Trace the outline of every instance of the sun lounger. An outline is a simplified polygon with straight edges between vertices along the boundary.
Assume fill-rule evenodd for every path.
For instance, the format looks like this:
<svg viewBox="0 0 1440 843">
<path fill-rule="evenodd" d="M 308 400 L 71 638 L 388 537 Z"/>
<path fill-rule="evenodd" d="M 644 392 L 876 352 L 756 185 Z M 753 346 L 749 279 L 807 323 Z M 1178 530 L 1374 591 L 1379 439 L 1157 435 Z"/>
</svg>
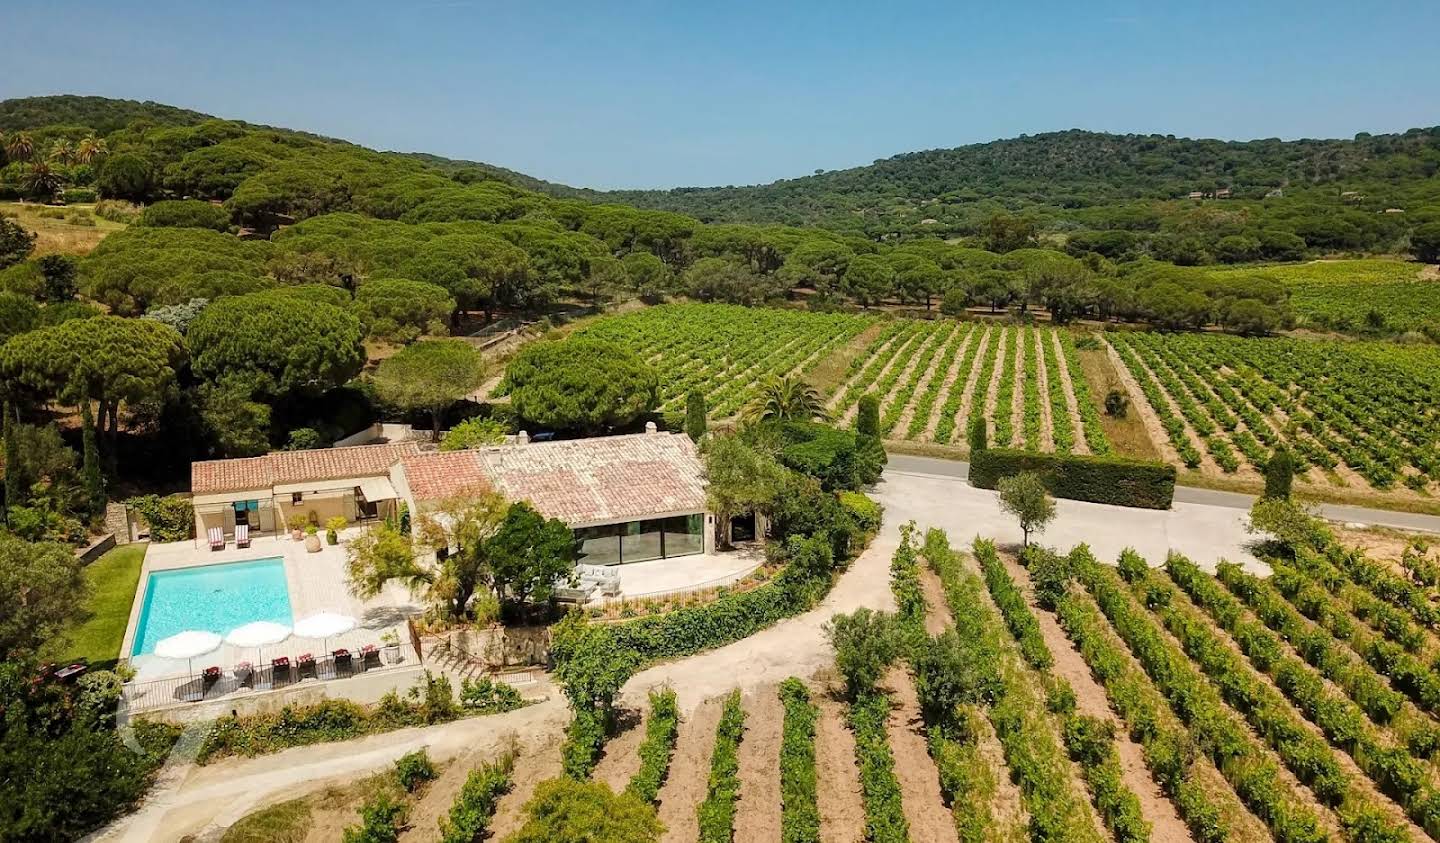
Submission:
<svg viewBox="0 0 1440 843">
<path fill-rule="evenodd" d="M 226 543 L 224 537 L 221 527 L 210 527 L 207 532 L 210 549 L 216 551 L 224 549 Z"/>
<path fill-rule="evenodd" d="M 246 548 L 250 547 L 249 524 L 236 525 L 235 534 L 235 543 L 237 548 Z"/>
<path fill-rule="evenodd" d="M 235 666 L 233 670 L 233 676 L 237 684 L 241 687 L 251 687 L 252 680 L 256 677 L 253 665 L 247 661 L 242 661 Z"/>
<path fill-rule="evenodd" d="M 376 666 L 380 666 L 381 662 L 380 650 L 373 644 L 366 644 L 361 648 L 360 655 L 360 666 L 362 670 L 368 670 L 372 665 Z"/>
<path fill-rule="evenodd" d="M 268 675 L 262 678 L 261 685 L 261 690 L 268 690 L 281 684 L 288 683 L 291 679 L 291 663 L 289 657 L 281 656 L 272 660 Z"/>
<path fill-rule="evenodd" d="M 308 674 L 312 676 L 316 675 L 316 666 L 313 654 L 308 653 L 304 653 L 297 659 L 297 668 L 300 678 L 304 678 Z"/>
</svg>

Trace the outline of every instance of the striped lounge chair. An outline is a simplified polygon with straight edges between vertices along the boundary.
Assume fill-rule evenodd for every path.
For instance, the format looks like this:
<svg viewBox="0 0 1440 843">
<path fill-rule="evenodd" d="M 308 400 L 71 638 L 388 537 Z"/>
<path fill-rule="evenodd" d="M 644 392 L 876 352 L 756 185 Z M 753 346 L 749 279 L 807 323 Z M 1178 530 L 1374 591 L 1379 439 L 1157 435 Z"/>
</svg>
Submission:
<svg viewBox="0 0 1440 843">
<path fill-rule="evenodd" d="M 248 548 L 250 545 L 249 524 L 241 524 L 236 526 L 235 531 L 235 543 L 237 548 Z"/>
<path fill-rule="evenodd" d="M 221 527 L 210 527 L 207 532 L 210 549 L 216 551 L 224 549 L 226 543 L 224 537 Z"/>
</svg>

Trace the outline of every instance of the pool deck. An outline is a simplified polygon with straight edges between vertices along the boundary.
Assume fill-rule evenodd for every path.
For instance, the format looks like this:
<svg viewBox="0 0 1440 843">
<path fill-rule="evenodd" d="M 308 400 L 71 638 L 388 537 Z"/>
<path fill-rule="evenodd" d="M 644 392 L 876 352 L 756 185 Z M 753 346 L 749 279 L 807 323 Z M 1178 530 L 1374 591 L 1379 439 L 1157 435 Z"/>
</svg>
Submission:
<svg viewBox="0 0 1440 843">
<path fill-rule="evenodd" d="M 121 649 L 122 656 L 131 652 L 152 572 L 272 558 L 282 558 L 292 611 L 295 620 L 324 610 L 355 617 L 359 624 L 353 631 L 324 641 L 294 637 L 264 650 L 265 661 L 282 654 L 294 658 L 308 651 L 319 657 L 323 648 L 333 651 L 342 646 L 356 653 L 365 644 L 381 645 L 381 635 L 395 629 L 404 640 L 404 620 L 423 611 L 422 605 L 402 585 L 390 584 L 377 597 L 361 600 L 347 589 L 345 541 L 361 532 L 357 526 L 341 532 L 341 544 L 332 546 L 323 543 L 319 553 L 306 552 L 304 542 L 293 541 L 289 534 L 254 537 L 249 548 L 237 549 L 231 540 L 223 550 L 211 551 L 203 540 L 149 545 L 143 565 Z M 129 658 L 140 681 L 187 674 L 190 668 L 185 660 L 163 659 L 149 654 Z M 222 644 L 218 650 L 194 660 L 194 670 L 217 664 L 227 670 L 242 661 L 257 662 L 257 650 Z"/>
</svg>

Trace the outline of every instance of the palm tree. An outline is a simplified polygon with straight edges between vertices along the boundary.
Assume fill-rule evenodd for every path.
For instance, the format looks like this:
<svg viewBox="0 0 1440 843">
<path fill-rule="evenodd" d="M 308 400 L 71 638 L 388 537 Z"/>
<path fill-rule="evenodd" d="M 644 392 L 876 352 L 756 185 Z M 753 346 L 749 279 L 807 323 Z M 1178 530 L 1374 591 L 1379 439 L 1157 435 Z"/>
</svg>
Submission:
<svg viewBox="0 0 1440 843">
<path fill-rule="evenodd" d="M 7 138 L 5 148 L 10 160 L 26 160 L 33 154 L 34 150 L 33 142 L 29 134 L 24 132 L 17 132 Z"/>
<path fill-rule="evenodd" d="M 53 199 L 61 184 L 61 179 L 48 163 L 42 160 L 34 160 L 28 172 L 23 175 L 23 183 L 28 194 L 33 198 L 49 201 Z"/>
<path fill-rule="evenodd" d="M 98 138 L 92 134 L 87 136 L 81 140 L 76 148 L 76 160 L 83 164 L 89 164 L 100 158 L 104 157 L 108 152 L 108 146 L 104 138 Z"/>
<path fill-rule="evenodd" d="M 49 154 L 50 160 L 63 165 L 69 165 L 75 161 L 76 150 L 73 144 L 67 139 L 62 138 L 57 140 L 53 145 Z"/>
<path fill-rule="evenodd" d="M 822 397 L 816 389 L 797 376 L 788 375 L 780 376 L 771 375 L 762 383 L 756 396 L 743 414 L 749 421 L 797 421 L 824 420 L 828 418 Z"/>
</svg>

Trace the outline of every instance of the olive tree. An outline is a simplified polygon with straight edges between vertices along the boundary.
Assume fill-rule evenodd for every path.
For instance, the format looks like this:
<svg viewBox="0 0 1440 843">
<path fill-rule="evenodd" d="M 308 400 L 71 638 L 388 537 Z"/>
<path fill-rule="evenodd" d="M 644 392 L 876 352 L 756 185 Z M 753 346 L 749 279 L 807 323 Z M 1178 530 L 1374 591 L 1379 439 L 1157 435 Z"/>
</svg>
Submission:
<svg viewBox="0 0 1440 843">
<path fill-rule="evenodd" d="M 1032 472 L 1023 472 L 999 479 L 997 486 L 1002 510 L 1017 517 L 1023 534 L 1023 544 L 1028 547 L 1028 538 L 1032 532 L 1041 531 L 1056 515 L 1055 505 L 1038 473 Z"/>
<path fill-rule="evenodd" d="M 433 339 L 412 344 L 381 363 L 374 374 L 374 385 L 381 400 L 409 411 L 423 411 L 431 416 L 433 439 L 438 440 L 444 411 L 454 402 L 478 390 L 486 378 L 486 365 L 481 353 L 461 339 Z"/>
<path fill-rule="evenodd" d="M 658 394 L 658 377 L 654 369 L 631 350 L 610 342 L 580 338 L 543 342 L 530 344 L 512 360 L 507 369 L 506 382 L 514 409 L 518 418 L 542 427 L 598 433 L 632 424 L 654 409 Z"/>
</svg>

